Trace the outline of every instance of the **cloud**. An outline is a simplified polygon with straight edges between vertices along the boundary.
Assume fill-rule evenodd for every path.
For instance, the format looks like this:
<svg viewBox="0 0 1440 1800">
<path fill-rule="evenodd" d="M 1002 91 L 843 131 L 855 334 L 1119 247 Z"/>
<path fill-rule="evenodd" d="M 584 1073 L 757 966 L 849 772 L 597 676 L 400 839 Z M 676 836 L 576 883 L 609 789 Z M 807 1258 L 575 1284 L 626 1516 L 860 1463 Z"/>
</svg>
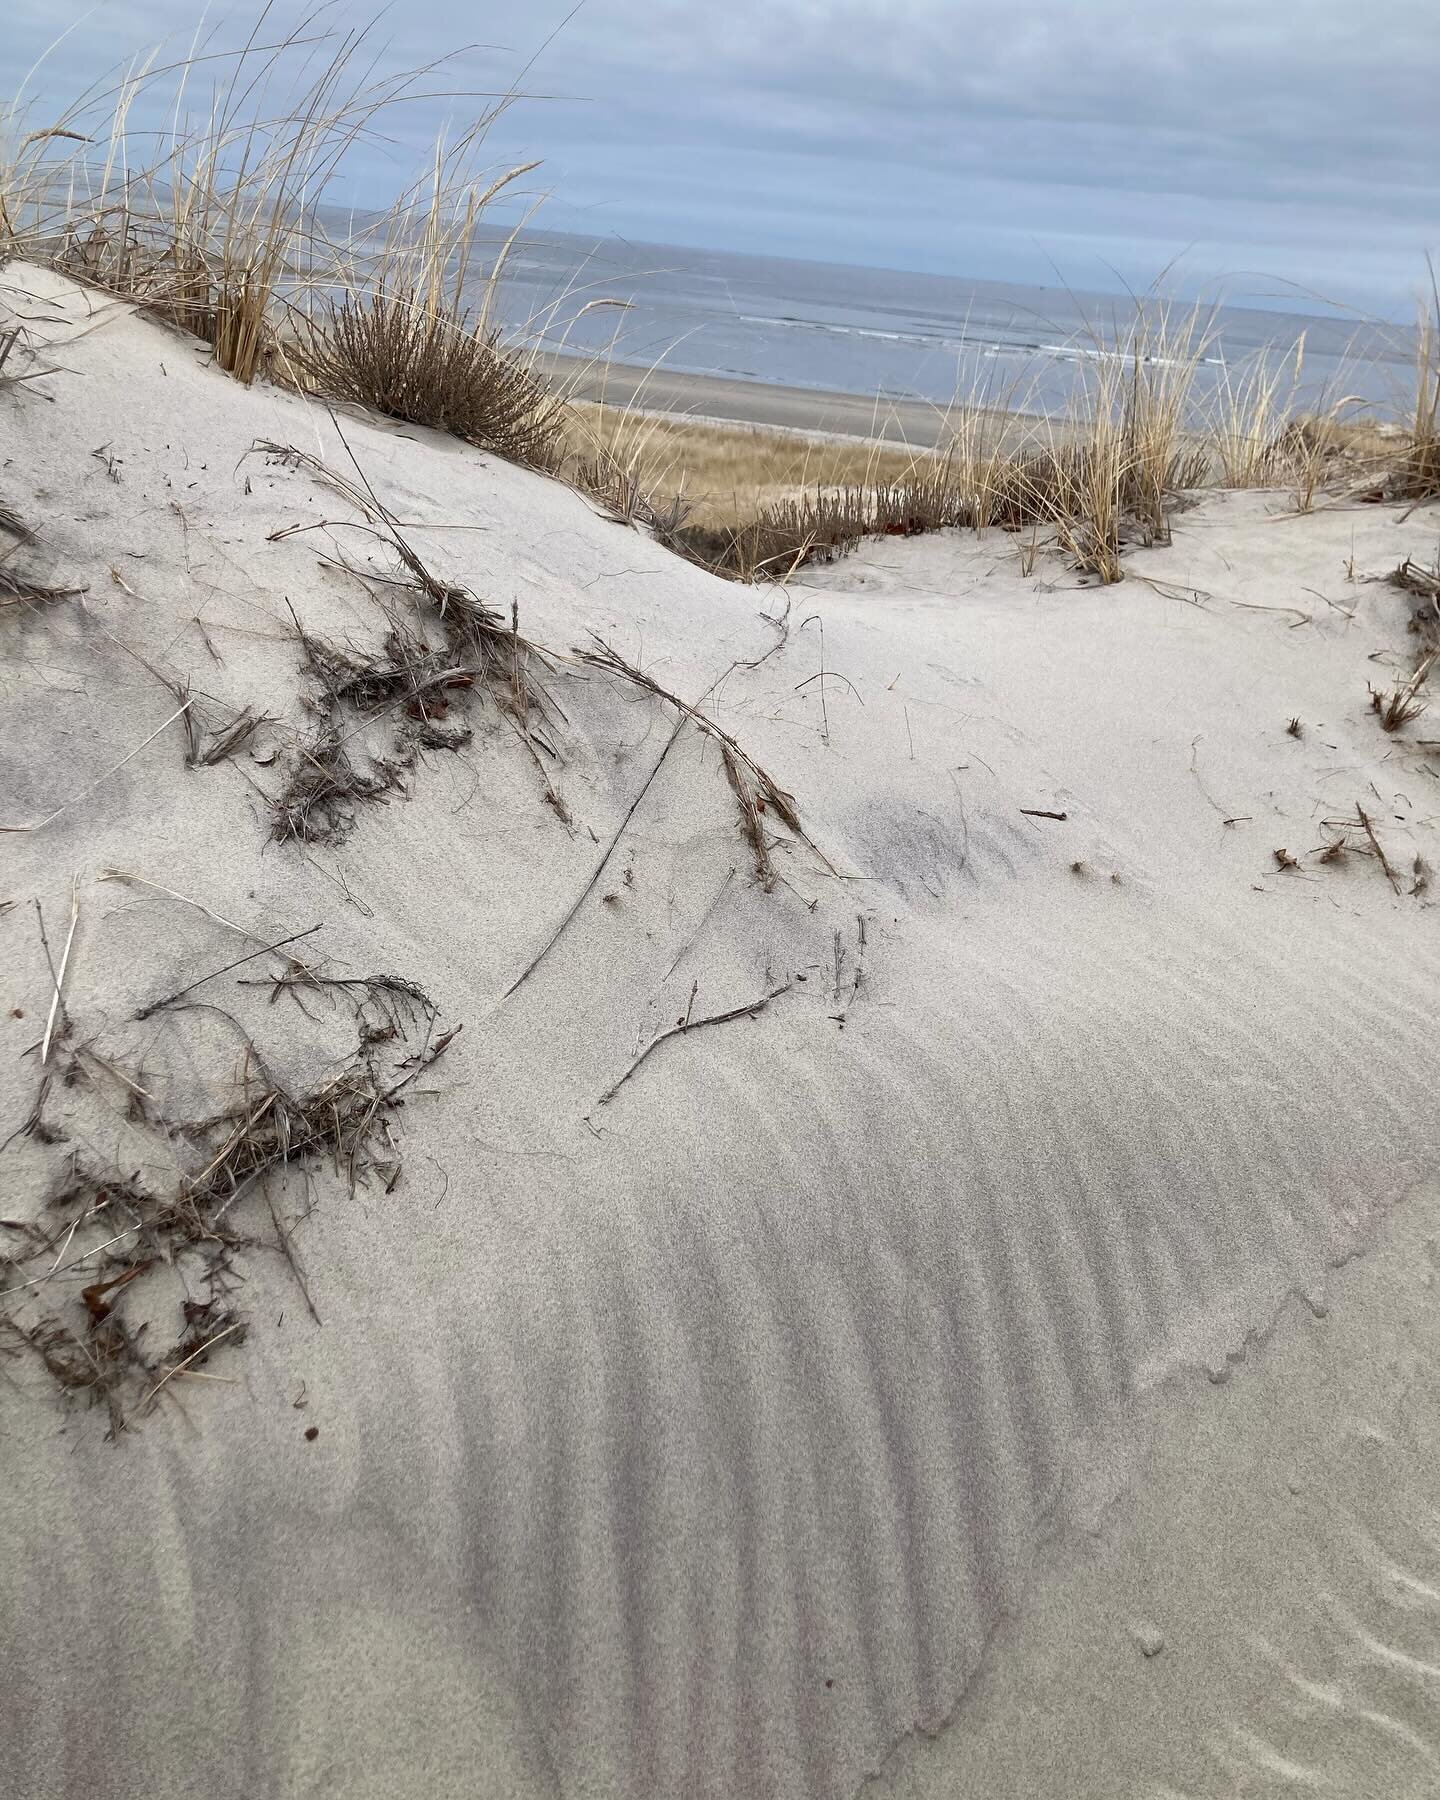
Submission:
<svg viewBox="0 0 1440 1800">
<path fill-rule="evenodd" d="M 1049 260 L 1144 283 L 1183 248 L 1192 277 L 1253 268 L 1363 302 L 1392 306 L 1421 281 L 1424 248 L 1439 239 L 1440 31 L 1421 0 L 1270 0 L 1145 0 L 889 0 L 731 0 L 587 0 L 527 71 L 526 62 L 565 15 L 493 0 L 457 9 L 447 0 L 410 0 L 381 21 L 374 40 L 394 68 L 448 49 L 457 27 L 499 49 L 470 50 L 459 64 L 468 80 L 491 89 L 518 80 L 535 99 L 511 111 L 493 139 L 497 160 L 545 155 L 551 223 L 680 242 L 1015 279 L 1044 279 Z M 58 50 L 38 80 L 46 93 L 143 42 L 192 30 L 189 0 L 106 0 Z M 53 5 L 13 0 L 11 61 L 33 54 L 55 30 Z M 444 102 L 405 136 L 433 130 Z"/>
</svg>

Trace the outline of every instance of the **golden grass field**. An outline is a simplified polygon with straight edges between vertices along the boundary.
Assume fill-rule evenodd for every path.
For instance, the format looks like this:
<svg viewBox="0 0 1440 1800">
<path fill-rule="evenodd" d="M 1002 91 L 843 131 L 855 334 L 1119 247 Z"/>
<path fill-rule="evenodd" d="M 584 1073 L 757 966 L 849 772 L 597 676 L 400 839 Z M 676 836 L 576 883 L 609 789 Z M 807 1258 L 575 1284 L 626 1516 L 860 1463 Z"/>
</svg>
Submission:
<svg viewBox="0 0 1440 1800">
<path fill-rule="evenodd" d="M 642 490 L 663 503 L 678 497 L 686 503 L 694 523 L 722 527 L 735 524 L 771 504 L 820 491 L 899 485 L 936 456 L 929 450 L 898 447 L 867 440 L 812 436 L 763 426 L 737 425 L 702 419 L 630 413 L 590 403 L 577 403 L 573 408 L 572 439 L 578 456 L 600 456 L 633 465 Z"/>
</svg>

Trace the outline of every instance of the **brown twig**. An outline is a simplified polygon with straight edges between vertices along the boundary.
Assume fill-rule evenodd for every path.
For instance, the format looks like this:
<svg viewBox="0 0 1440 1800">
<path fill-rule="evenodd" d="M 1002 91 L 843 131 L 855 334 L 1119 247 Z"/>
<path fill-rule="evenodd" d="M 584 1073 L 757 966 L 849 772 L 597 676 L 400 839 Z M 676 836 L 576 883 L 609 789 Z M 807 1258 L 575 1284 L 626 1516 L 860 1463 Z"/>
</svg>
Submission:
<svg viewBox="0 0 1440 1800">
<path fill-rule="evenodd" d="M 323 922 L 318 922 L 310 928 L 294 933 L 254 951 L 198 979 L 187 986 L 141 1008 L 134 1015 L 137 1021 L 142 1021 L 194 991 L 199 986 L 278 948 L 311 935 L 323 928 Z"/>
<path fill-rule="evenodd" d="M 317 1327 L 323 1324 L 302 1273 L 291 1242 L 290 1235 L 282 1226 L 272 1197 L 267 1193 L 266 1200 L 278 1243 L 304 1300 L 308 1310 Z"/>
<path fill-rule="evenodd" d="M 1369 817 L 1357 800 L 1356 808 L 1359 821 L 1363 827 L 1378 860 L 1395 893 L 1400 896 L 1402 890 L 1398 877 L 1387 858 Z"/>
<path fill-rule="evenodd" d="M 752 1002 L 721 1012 L 694 1019 L 687 1013 L 684 1019 L 655 1036 L 626 1071 L 599 1099 L 598 1105 L 608 1104 L 662 1043 L 695 1030 L 746 1017 L 755 1017 L 775 999 L 789 990 L 793 984 L 788 981 L 771 989 Z M 695 998 L 692 990 L 691 1005 Z"/>
</svg>

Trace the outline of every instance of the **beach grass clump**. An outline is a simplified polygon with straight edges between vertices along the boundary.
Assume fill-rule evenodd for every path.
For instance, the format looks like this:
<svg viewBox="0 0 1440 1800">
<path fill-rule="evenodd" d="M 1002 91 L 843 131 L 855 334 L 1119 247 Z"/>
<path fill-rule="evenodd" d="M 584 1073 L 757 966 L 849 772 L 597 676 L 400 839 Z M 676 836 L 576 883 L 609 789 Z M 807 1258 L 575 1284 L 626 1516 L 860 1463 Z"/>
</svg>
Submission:
<svg viewBox="0 0 1440 1800">
<path fill-rule="evenodd" d="M 712 525 L 683 525 L 665 540 L 687 558 L 714 573 L 742 581 L 784 580 L 805 564 L 833 561 L 851 550 L 871 533 L 870 497 L 862 490 L 819 491 L 812 496 L 777 501 L 731 527 Z"/>
<path fill-rule="evenodd" d="M 626 522 L 642 525 L 682 554 L 721 575 L 746 580 L 781 578 L 808 562 L 831 560 L 869 537 L 957 527 L 1030 533 L 1026 562 L 1031 569 L 1042 538 L 1087 579 L 1119 581 L 1128 549 L 1167 544 L 1174 515 L 1198 492 L 1215 486 L 1288 490 L 1294 509 L 1305 513 L 1342 485 L 1378 498 L 1424 497 L 1433 471 L 1440 420 L 1440 308 L 1420 333 L 1420 371 L 1414 420 L 1405 430 L 1356 413 L 1358 397 L 1321 395 L 1304 414 L 1293 407 L 1304 365 L 1305 338 L 1232 369 L 1215 353 L 1219 311 L 1198 306 L 1181 311 L 1151 294 L 1136 301 L 1132 320 L 1106 332 L 1096 323 L 1074 347 L 1077 375 L 1070 406 L 1058 417 L 1027 410 L 1027 393 L 1011 386 L 1001 411 L 983 395 L 962 396 L 940 413 L 941 441 L 934 450 L 859 440 L 847 452 L 813 439 L 808 454 L 788 445 L 788 465 L 774 446 L 788 435 L 645 416 L 601 423 L 602 447 L 571 478 Z M 1201 399 L 1196 378 L 1202 367 L 1221 369 L 1213 398 Z"/>
<path fill-rule="evenodd" d="M 708 506 L 702 516 L 657 535 L 682 554 L 718 574 L 741 580 L 783 579 L 807 563 L 833 560 L 869 537 L 914 535 L 949 528 L 1045 531 L 1079 573 L 1108 582 L 1120 580 L 1125 546 L 1167 542 L 1170 517 L 1187 492 L 1208 481 L 1212 458 L 1188 414 L 1193 375 L 1206 340 L 1199 312 L 1173 324 L 1167 311 L 1138 307 L 1136 321 L 1115 349 L 1103 347 L 1097 336 L 1070 411 L 1062 419 L 1000 417 L 978 400 L 960 401 L 945 414 L 946 440 L 938 450 L 899 451 L 875 444 L 857 447 L 850 455 L 892 459 L 887 479 L 844 479 L 765 499 L 726 519 Z M 653 526 L 661 507 L 640 486 L 631 467 L 626 505 L 631 519 Z"/>
<path fill-rule="evenodd" d="M 800 499 L 821 490 L 891 488 L 935 462 L 931 449 L 870 438 L 814 435 L 767 426 L 723 422 L 643 411 L 644 385 L 636 402 L 625 405 L 604 401 L 572 400 L 569 420 L 576 485 L 613 503 L 617 511 L 642 510 L 635 502 L 643 495 L 667 512 L 678 499 L 685 517 L 699 524 L 730 526 L 780 499 Z M 951 421 L 943 420 L 948 441 Z"/>
<path fill-rule="evenodd" d="M 1422 308 L 1417 326 L 1416 368 L 1414 402 L 1403 451 L 1392 473 L 1391 484 L 1397 497 L 1413 500 L 1427 499 L 1440 495 L 1440 289 L 1433 261 L 1430 265 L 1431 287 L 1430 305 Z"/>
<path fill-rule="evenodd" d="M 1345 475 L 1354 478 L 1374 469 L 1390 446 L 1374 421 L 1352 416 L 1359 397 L 1321 395 L 1305 413 L 1297 412 L 1293 404 L 1303 371 L 1306 342 L 1303 332 L 1283 354 L 1262 350 L 1237 373 L 1224 365 L 1216 398 L 1207 410 L 1204 435 L 1211 465 L 1210 483 L 1231 489 L 1289 489 L 1297 512 L 1312 511 L 1320 494 Z"/>
<path fill-rule="evenodd" d="M 0 106 L 0 257 L 26 257 L 138 306 L 213 346 L 218 366 L 247 384 L 262 372 L 456 432 L 516 459 L 546 467 L 552 406 L 539 380 L 506 354 L 484 322 L 497 270 L 472 263 L 475 226 L 486 203 L 524 169 L 487 182 L 479 170 L 485 136 L 512 96 L 477 98 L 478 116 L 377 218 L 351 219 L 336 235 L 327 199 L 357 159 L 431 100 L 439 63 L 385 74 L 369 40 L 373 27 L 343 28 L 321 6 L 271 38 L 268 6 L 233 47 L 212 34 L 176 62 L 143 56 L 112 83 L 98 82 L 55 118 L 37 122 L 23 94 Z M 434 280 L 441 268 L 452 285 L 442 302 Z"/>
<path fill-rule="evenodd" d="M 616 521 L 632 528 L 643 528 L 673 547 L 680 528 L 690 520 L 693 508 L 681 485 L 680 491 L 669 493 L 651 486 L 642 468 L 636 462 L 624 462 L 609 454 L 572 461 L 566 473 L 568 481 Z M 733 521 L 740 510 L 721 508 L 721 514 Z"/>
<path fill-rule="evenodd" d="M 1421 322 L 1414 415 L 1403 429 L 1357 413 L 1358 396 L 1323 394 L 1302 414 L 1293 405 L 1304 367 L 1305 337 L 1232 370 L 1215 352 L 1219 312 L 1199 306 L 1180 312 L 1152 295 L 1136 301 L 1131 322 L 1106 332 L 1095 326 L 1076 344 L 1077 378 L 1070 407 L 1056 418 L 1026 412 L 1026 393 L 1011 388 L 1003 415 L 979 396 L 961 397 L 941 415 L 946 428 L 935 451 L 860 441 L 843 457 L 823 441 L 785 470 L 734 427 L 646 419 L 631 432 L 628 453 L 593 459 L 576 484 L 603 497 L 617 516 L 645 526 L 681 553 L 719 574 L 745 580 L 781 578 L 808 562 L 830 560 L 869 537 L 957 527 L 1030 533 L 1029 566 L 1042 538 L 1088 579 L 1122 580 L 1127 550 L 1168 543 L 1173 516 L 1199 491 L 1216 486 L 1288 490 L 1294 509 L 1306 513 L 1341 486 L 1376 499 L 1426 498 L 1440 488 L 1440 299 Z M 1196 375 L 1219 366 L 1215 397 L 1199 399 Z M 722 455 L 730 461 L 721 482 L 692 478 Z M 658 527 L 683 494 L 684 524 Z"/>
<path fill-rule="evenodd" d="M 212 345 L 220 367 L 249 383 L 275 350 L 278 301 L 314 259 L 314 210 L 344 158 L 382 110 L 404 93 L 406 77 L 372 83 L 351 75 L 365 34 L 319 32 L 314 17 L 298 23 L 277 42 L 260 44 L 263 14 L 242 46 L 219 53 L 201 45 L 179 62 L 161 63 L 156 52 L 130 66 L 115 84 L 93 87 L 56 119 L 30 130 L 29 108 L 17 98 L 0 115 L 0 251 L 37 261 L 132 302 Z M 197 112 L 188 111 L 189 81 L 212 62 L 222 73 Z M 333 55 L 313 74 L 317 36 L 333 39 Z"/>
<path fill-rule="evenodd" d="M 1351 459 L 1364 461 L 1367 478 L 1356 491 L 1356 497 L 1367 501 L 1422 503 L 1440 497 L 1440 280 L 1432 260 L 1426 258 L 1429 271 L 1429 297 L 1419 307 L 1414 336 L 1414 365 L 1413 390 L 1397 410 L 1403 422 L 1378 426 L 1366 422 L 1350 430 L 1346 447 Z"/>
<path fill-rule="evenodd" d="M 1422 689 L 1440 652 L 1432 652 L 1423 657 L 1410 677 L 1387 691 L 1371 688 L 1371 705 L 1386 733 L 1395 733 L 1427 711 L 1428 701 L 1422 696 Z"/>
<path fill-rule="evenodd" d="M 1100 357 L 1100 392 L 1092 413 L 1105 435 L 1119 438 L 1104 479 L 1113 483 L 1120 516 L 1142 530 L 1148 543 L 1168 542 L 1170 517 L 1178 496 L 1207 480 L 1210 462 L 1206 448 L 1195 441 L 1191 427 L 1191 396 L 1196 373 L 1214 334 L 1213 320 L 1199 307 L 1175 319 L 1167 306 L 1154 314 L 1138 302 L 1134 320 L 1113 354 Z"/>
<path fill-rule="evenodd" d="M 488 117 L 452 144 L 439 143 L 425 177 L 402 194 L 359 249 L 334 269 L 332 287 L 309 312 L 297 357 L 308 385 L 327 399 L 366 406 L 380 413 L 439 430 L 518 464 L 551 472 L 558 466 L 568 442 L 566 406 L 525 353 L 505 346 L 490 318 L 509 243 L 484 267 L 477 254 L 476 231 L 487 206 L 536 164 L 513 167 L 481 187 L 474 178 L 473 161 L 489 122 Z M 466 300 L 469 293 L 481 296 L 476 310 Z"/>
<path fill-rule="evenodd" d="M 1209 480 L 1210 456 L 1189 415 L 1194 374 L 1209 340 L 1209 322 L 1198 308 L 1176 319 L 1162 303 L 1137 301 L 1133 320 L 1109 340 L 1095 327 L 1082 351 L 1077 381 L 1069 407 L 1060 418 L 1038 418 L 1015 440 L 986 456 L 965 458 L 969 524 L 998 524 L 1011 531 L 1044 528 L 1077 573 L 1109 584 L 1123 579 L 1122 555 L 1127 545 L 1168 543 L 1171 515 L 1186 493 Z"/>
<path fill-rule="evenodd" d="M 495 332 L 484 333 L 465 311 L 435 304 L 413 289 L 398 292 L 383 284 L 370 292 L 351 292 L 327 303 L 301 359 L 312 389 L 330 400 L 358 404 L 383 414 L 444 432 L 517 464 L 549 471 L 557 465 L 564 443 L 562 404 L 540 375 L 521 358 L 505 353 Z"/>
<path fill-rule="evenodd" d="M 962 476 L 953 455 L 941 453 L 915 455 L 901 479 L 871 486 L 844 485 L 776 499 L 731 526 L 686 522 L 663 537 L 680 554 L 716 573 L 742 581 L 781 580 L 808 563 L 830 562 L 848 553 L 867 537 L 912 537 L 947 528 L 975 525 L 980 517 L 981 497 Z M 1004 503 L 991 487 L 983 503 L 1000 509 Z"/>
<path fill-rule="evenodd" d="M 1287 477 L 1283 438 L 1291 417 L 1285 398 L 1300 374 L 1305 344 L 1302 336 L 1288 356 L 1278 359 L 1263 352 L 1239 369 L 1224 365 L 1206 423 L 1214 483 L 1222 487 L 1239 490 L 1271 487 Z"/>
</svg>

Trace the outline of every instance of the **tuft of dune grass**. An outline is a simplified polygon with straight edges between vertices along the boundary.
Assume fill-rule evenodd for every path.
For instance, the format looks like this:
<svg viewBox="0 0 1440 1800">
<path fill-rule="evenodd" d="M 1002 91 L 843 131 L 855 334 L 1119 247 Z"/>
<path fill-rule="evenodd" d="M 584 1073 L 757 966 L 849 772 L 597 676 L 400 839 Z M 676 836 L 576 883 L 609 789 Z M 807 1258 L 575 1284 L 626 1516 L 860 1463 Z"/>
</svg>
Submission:
<svg viewBox="0 0 1440 1800">
<path fill-rule="evenodd" d="M 1203 341 L 1191 320 L 1175 329 L 1142 313 L 1119 349 L 1098 349 L 1067 416 L 1057 421 L 997 413 L 989 396 L 960 400 L 944 413 L 941 448 L 931 452 L 857 441 L 849 445 L 790 434 L 656 419 L 629 409 L 573 408 L 583 442 L 571 465 L 572 479 L 622 518 L 647 526 L 673 549 L 717 573 L 744 580 L 784 577 L 807 562 L 834 559 L 870 535 L 914 535 L 947 527 L 1044 531 L 1078 571 L 1108 582 L 1119 580 L 1125 542 L 1165 542 L 1170 514 L 1184 492 L 1208 479 L 1210 455 L 1186 436 L 1186 405 Z"/>
<path fill-rule="evenodd" d="M 1433 261 L 1429 261 L 1430 293 L 1429 305 L 1422 305 L 1418 322 L 1414 404 L 1405 448 L 1392 476 L 1392 486 L 1397 496 L 1416 501 L 1440 496 L 1440 286 Z"/>
<path fill-rule="evenodd" d="M 0 106 L 0 259 L 23 256 L 137 305 L 214 347 L 216 364 L 242 382 L 269 377 L 460 435 L 515 461 L 551 468 L 561 448 L 562 410 L 522 355 L 507 348 L 489 322 L 500 261 L 480 267 L 474 233 L 487 204 L 534 164 L 489 179 L 481 161 L 488 131 L 514 97 L 479 98 L 476 118 L 432 157 L 378 218 L 355 222 L 337 238 L 322 223 L 322 206 L 358 153 L 397 129 L 415 107 L 434 97 L 442 62 L 389 75 L 374 73 L 372 27 L 342 28 L 321 7 L 272 39 L 266 6 L 242 44 L 229 50 L 197 38 L 189 56 L 168 63 L 152 52 L 36 129 L 23 98 Z M 170 122 L 158 133 L 141 123 L 159 116 Z"/>
<path fill-rule="evenodd" d="M 351 293 L 329 303 L 297 358 L 311 387 L 328 399 L 359 404 L 381 413 L 445 432 L 513 462 L 540 469 L 554 468 L 563 447 L 563 404 L 526 362 L 503 351 L 496 333 L 483 334 L 466 313 L 429 305 L 413 290 L 396 294 L 383 286 L 371 293 Z"/>
<path fill-rule="evenodd" d="M 252 381 L 275 351 L 282 301 L 293 299 L 323 242 L 315 228 L 316 209 L 347 156 L 386 110 L 404 97 L 411 76 L 367 81 L 359 72 L 366 33 L 325 31 L 312 14 L 275 42 L 260 43 L 266 16 L 262 11 L 243 46 L 215 53 L 202 43 L 178 62 L 162 63 L 157 50 L 131 64 L 114 84 L 92 88 L 51 124 L 28 130 L 28 111 L 17 98 L 0 117 L 0 246 L 133 302 L 213 345 L 218 365 L 244 382 Z M 135 122 L 164 106 L 171 124 L 158 134 Z M 219 73 L 192 112 L 192 93 L 213 67 Z M 329 41 L 332 54 L 308 75 L 321 44 Z"/>
</svg>

